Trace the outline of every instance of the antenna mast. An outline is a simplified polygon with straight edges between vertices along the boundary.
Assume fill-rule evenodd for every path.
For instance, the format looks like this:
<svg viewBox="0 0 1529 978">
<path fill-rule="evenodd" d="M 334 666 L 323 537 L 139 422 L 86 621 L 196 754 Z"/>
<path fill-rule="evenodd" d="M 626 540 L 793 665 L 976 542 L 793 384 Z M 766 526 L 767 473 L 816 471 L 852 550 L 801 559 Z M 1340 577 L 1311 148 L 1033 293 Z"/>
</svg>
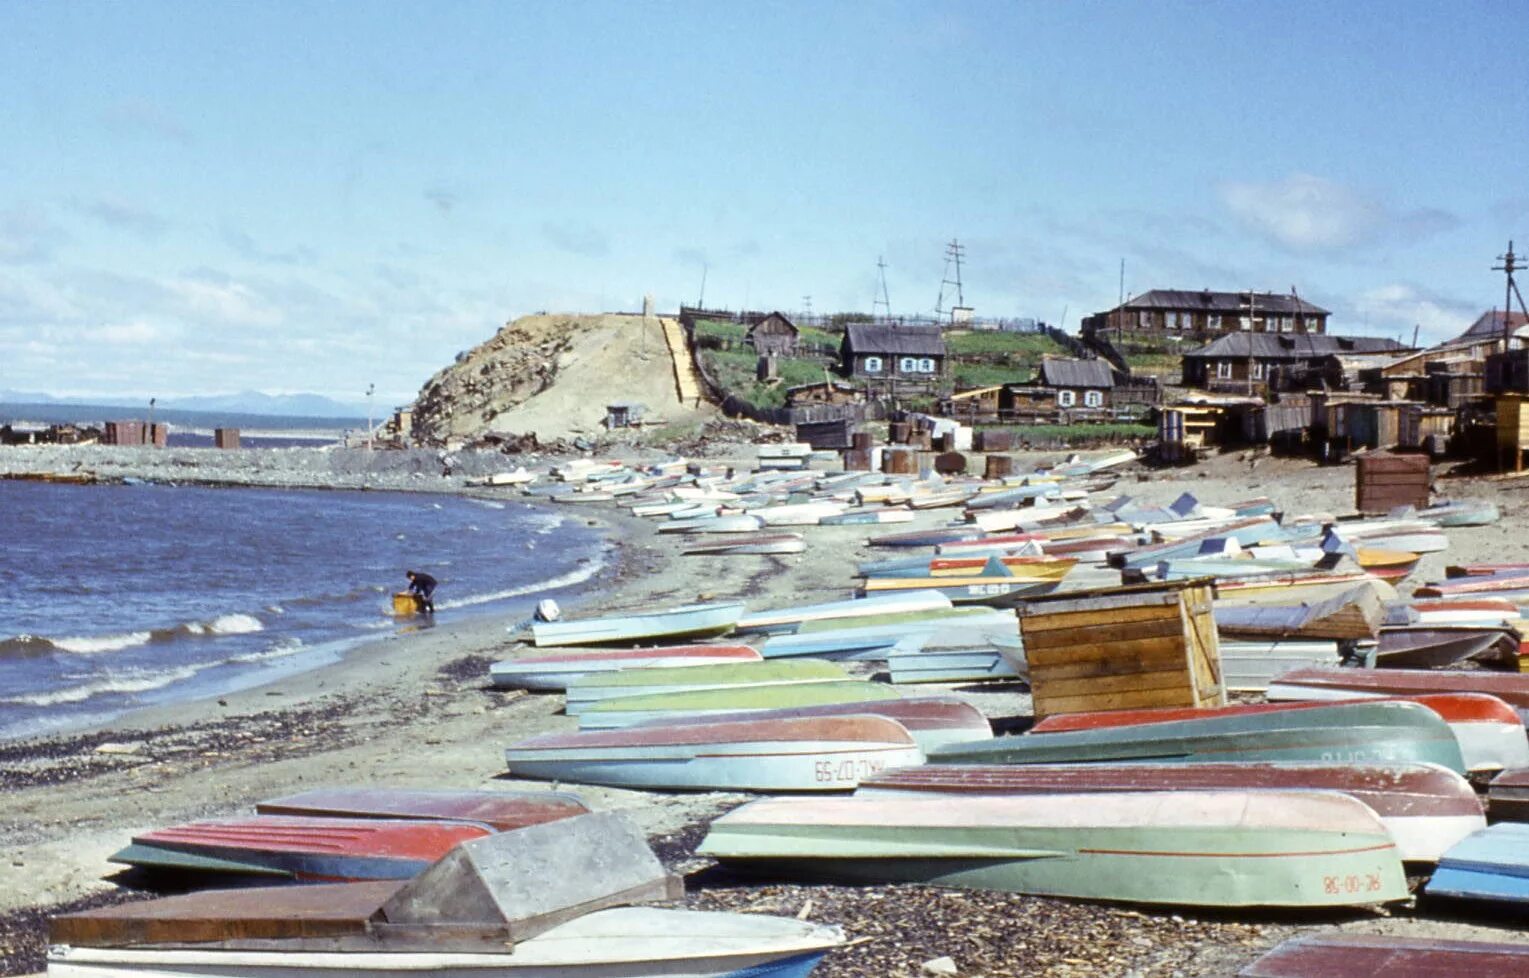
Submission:
<svg viewBox="0 0 1529 978">
<path fill-rule="evenodd" d="M 945 268 L 935 311 L 937 317 L 943 317 L 945 309 L 946 286 L 953 286 L 955 291 L 955 306 L 965 306 L 961 274 L 961 267 L 965 249 L 956 239 L 952 239 L 945 249 Z M 951 278 L 952 266 L 954 270 L 954 279 Z"/>
<path fill-rule="evenodd" d="M 700 287 L 700 292 L 697 304 L 697 308 L 704 309 L 704 293 L 708 268 L 707 264 L 703 262 L 703 272 Z"/>
<path fill-rule="evenodd" d="M 877 312 L 878 308 L 882 310 L 881 318 L 888 322 L 891 318 L 885 271 L 887 266 L 882 255 L 878 257 L 877 263 L 879 278 L 879 296 L 873 298 L 873 319 L 877 318 Z"/>
<path fill-rule="evenodd" d="M 1506 254 L 1498 257 L 1499 265 L 1493 266 L 1493 270 L 1506 272 L 1506 284 L 1503 323 L 1503 337 L 1505 342 L 1511 334 L 1511 314 L 1513 299 L 1517 297 L 1520 310 L 1529 319 L 1529 313 L 1514 278 L 1514 273 L 1525 268 L 1524 264 L 1519 263 L 1520 256 L 1515 254 L 1511 239 Z"/>
</svg>

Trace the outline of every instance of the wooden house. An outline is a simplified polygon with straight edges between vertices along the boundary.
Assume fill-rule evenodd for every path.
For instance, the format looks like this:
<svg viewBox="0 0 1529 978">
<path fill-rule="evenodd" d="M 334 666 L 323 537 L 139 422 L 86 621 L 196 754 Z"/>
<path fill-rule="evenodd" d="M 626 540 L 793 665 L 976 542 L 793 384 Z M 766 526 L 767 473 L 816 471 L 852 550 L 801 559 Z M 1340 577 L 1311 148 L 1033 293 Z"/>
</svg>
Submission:
<svg viewBox="0 0 1529 978">
<path fill-rule="evenodd" d="M 843 375 L 874 381 L 904 381 L 931 384 L 945 374 L 947 353 L 942 332 L 937 328 L 859 324 L 849 324 L 840 346 L 840 368 Z"/>
<path fill-rule="evenodd" d="M 994 385 L 956 392 L 942 402 L 941 411 L 944 416 L 964 420 L 970 423 L 977 420 L 997 421 L 999 416 L 1001 399 L 1004 389 L 1004 385 Z"/>
<path fill-rule="evenodd" d="M 799 329 L 781 312 L 773 311 L 752 323 L 746 335 L 747 340 L 760 355 L 768 354 L 790 356 L 796 352 L 799 341 Z"/>
<path fill-rule="evenodd" d="M 1183 379 L 1185 386 L 1210 390 L 1255 395 L 1283 388 L 1282 377 L 1321 375 L 1330 365 L 1329 357 L 1409 352 L 1407 348 L 1388 338 L 1315 335 L 1279 335 L 1251 333 L 1235 333 L 1224 336 L 1183 356 Z"/>
<path fill-rule="evenodd" d="M 1082 326 L 1085 335 L 1106 331 L 1121 333 L 1145 332 L 1184 336 L 1207 335 L 1230 332 L 1318 335 L 1325 333 L 1330 312 L 1291 294 L 1287 295 L 1265 292 L 1219 292 L 1205 290 L 1153 290 L 1132 298 L 1115 309 L 1084 318 Z"/>
</svg>

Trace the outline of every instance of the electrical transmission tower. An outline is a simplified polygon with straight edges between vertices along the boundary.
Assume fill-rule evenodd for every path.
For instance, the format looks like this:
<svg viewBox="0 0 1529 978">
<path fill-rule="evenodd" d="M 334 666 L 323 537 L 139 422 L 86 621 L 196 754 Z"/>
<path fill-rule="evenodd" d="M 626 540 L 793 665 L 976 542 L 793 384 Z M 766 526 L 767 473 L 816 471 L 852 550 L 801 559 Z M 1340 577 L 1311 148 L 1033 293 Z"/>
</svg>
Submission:
<svg viewBox="0 0 1529 978">
<path fill-rule="evenodd" d="M 1513 249 L 1513 243 L 1511 239 L 1506 254 L 1498 257 L 1500 264 L 1493 266 L 1493 270 L 1506 272 L 1505 300 L 1503 314 L 1503 334 L 1505 339 L 1512 335 L 1511 318 L 1513 300 L 1517 298 L 1520 311 L 1529 319 L 1529 310 L 1525 306 L 1524 300 L 1514 279 L 1514 273 L 1527 267 L 1518 260 L 1523 256 L 1516 255 Z"/>
<path fill-rule="evenodd" d="M 943 318 L 945 312 L 946 286 L 954 287 L 956 307 L 965 307 L 965 303 L 961 275 L 961 268 L 965 249 L 956 239 L 952 239 L 945 249 L 945 268 L 935 311 L 936 316 Z"/>
<path fill-rule="evenodd" d="M 882 256 L 878 256 L 877 264 L 879 277 L 878 295 L 873 298 L 873 319 L 880 318 L 884 320 L 890 320 L 891 318 L 885 270 L 887 266 Z M 878 318 L 878 310 L 882 311 Z"/>
</svg>

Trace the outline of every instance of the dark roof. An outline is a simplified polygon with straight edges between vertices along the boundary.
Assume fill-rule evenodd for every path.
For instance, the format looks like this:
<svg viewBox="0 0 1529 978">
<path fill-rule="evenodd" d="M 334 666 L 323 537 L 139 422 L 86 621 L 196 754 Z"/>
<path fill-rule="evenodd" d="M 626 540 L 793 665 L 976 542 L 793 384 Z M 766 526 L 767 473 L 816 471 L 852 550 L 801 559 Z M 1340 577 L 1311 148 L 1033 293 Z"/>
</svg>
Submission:
<svg viewBox="0 0 1529 978">
<path fill-rule="evenodd" d="M 851 352 L 857 354 L 882 354 L 920 356 L 946 356 L 946 350 L 942 332 L 936 328 L 858 324 L 851 324 L 846 327 L 845 343 Z"/>
<path fill-rule="evenodd" d="M 1216 312 L 1237 314 L 1247 309 L 1251 303 L 1256 313 L 1326 315 L 1329 311 L 1306 301 L 1293 294 L 1234 292 L 1216 292 L 1208 290 L 1152 290 L 1129 300 L 1120 308 L 1130 310 L 1167 310 Z"/>
<path fill-rule="evenodd" d="M 1411 349 L 1392 339 L 1377 337 L 1347 337 L 1328 335 L 1306 334 L 1237 332 L 1225 335 L 1202 347 L 1184 354 L 1185 358 L 1240 358 L 1249 357 L 1301 359 L 1331 355 L 1393 353 L 1407 352 Z"/>
<path fill-rule="evenodd" d="M 773 319 L 777 319 L 790 329 L 794 333 L 800 332 L 793 322 L 785 314 L 778 311 L 774 311 L 766 315 L 758 317 L 751 324 L 748 332 L 751 336 L 756 328 L 762 324 Z"/>
<path fill-rule="evenodd" d="M 1046 386 L 1059 387 L 1081 387 L 1110 388 L 1114 386 L 1113 373 L 1107 361 L 1096 359 L 1072 359 L 1046 357 L 1040 364 L 1039 383 Z"/>
<path fill-rule="evenodd" d="M 1509 332 L 1529 324 L 1529 317 L 1522 312 L 1513 312 L 1505 316 L 1502 311 L 1494 309 L 1481 315 L 1458 339 L 1489 339 L 1499 337 L 1504 333 L 1504 321 L 1506 317 Z"/>
</svg>

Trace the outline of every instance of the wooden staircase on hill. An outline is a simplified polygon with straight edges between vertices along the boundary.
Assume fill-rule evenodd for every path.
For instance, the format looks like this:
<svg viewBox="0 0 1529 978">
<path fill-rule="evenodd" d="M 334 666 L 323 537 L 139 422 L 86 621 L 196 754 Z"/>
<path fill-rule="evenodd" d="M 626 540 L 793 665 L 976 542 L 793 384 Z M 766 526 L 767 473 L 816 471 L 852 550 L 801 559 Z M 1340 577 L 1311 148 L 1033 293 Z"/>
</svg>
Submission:
<svg viewBox="0 0 1529 978">
<path fill-rule="evenodd" d="M 672 359 L 678 396 L 683 406 L 698 407 L 704 402 L 703 389 L 689 346 L 684 328 L 676 319 L 660 317 L 659 321 Z"/>
</svg>

